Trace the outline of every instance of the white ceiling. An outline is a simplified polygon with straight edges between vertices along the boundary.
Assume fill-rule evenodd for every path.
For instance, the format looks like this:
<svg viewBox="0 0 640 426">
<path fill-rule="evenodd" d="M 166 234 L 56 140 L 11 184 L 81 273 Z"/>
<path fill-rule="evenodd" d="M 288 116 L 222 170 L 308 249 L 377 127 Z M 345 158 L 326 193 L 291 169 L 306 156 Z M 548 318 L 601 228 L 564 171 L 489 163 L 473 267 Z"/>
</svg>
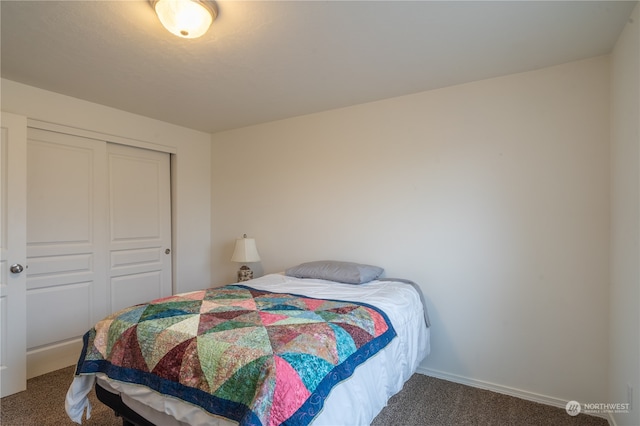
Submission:
<svg viewBox="0 0 640 426">
<path fill-rule="evenodd" d="M 637 2 L 633 1 L 440 1 L 218 1 L 219 15 L 208 33 L 200 39 L 186 40 L 171 35 L 161 25 L 148 1 L 1 1 L 1 73 L 4 78 L 206 132 L 214 132 L 528 70 L 609 53 Z"/>
</svg>

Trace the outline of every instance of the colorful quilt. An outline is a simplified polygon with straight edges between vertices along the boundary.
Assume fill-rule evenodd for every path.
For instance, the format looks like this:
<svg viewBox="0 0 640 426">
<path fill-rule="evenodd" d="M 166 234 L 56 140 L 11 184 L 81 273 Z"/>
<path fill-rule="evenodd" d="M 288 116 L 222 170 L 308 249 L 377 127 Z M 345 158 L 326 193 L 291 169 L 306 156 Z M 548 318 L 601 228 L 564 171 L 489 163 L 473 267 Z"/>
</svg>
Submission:
<svg viewBox="0 0 640 426">
<path fill-rule="evenodd" d="M 102 320 L 84 336 L 84 348 L 75 374 L 104 373 L 112 379 L 146 386 L 156 391 L 197 405 L 211 413 L 237 421 L 242 425 L 308 425 L 321 410 L 326 397 L 334 386 L 351 375 L 354 369 L 387 345 L 397 335 L 385 313 L 370 305 L 342 301 L 315 299 L 297 295 L 267 292 L 240 285 L 231 285 L 173 296 L 125 309 Z"/>
</svg>

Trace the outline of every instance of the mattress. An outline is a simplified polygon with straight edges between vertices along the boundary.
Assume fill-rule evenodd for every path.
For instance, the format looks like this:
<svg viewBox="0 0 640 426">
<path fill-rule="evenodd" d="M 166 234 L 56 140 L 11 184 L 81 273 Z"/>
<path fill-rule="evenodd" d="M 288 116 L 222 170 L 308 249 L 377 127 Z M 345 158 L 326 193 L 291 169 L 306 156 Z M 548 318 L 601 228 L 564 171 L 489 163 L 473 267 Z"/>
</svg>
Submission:
<svg viewBox="0 0 640 426">
<path fill-rule="evenodd" d="M 313 420 L 312 425 L 368 425 L 384 407 L 390 397 L 401 390 L 405 382 L 416 370 L 421 361 L 427 356 L 430 350 L 430 331 L 425 320 L 426 314 L 419 292 L 412 286 L 400 281 L 373 281 L 363 285 L 354 285 L 314 279 L 298 279 L 276 273 L 243 283 L 253 288 L 264 291 L 297 294 L 312 298 L 338 300 L 368 304 L 380 309 L 386 314 L 397 334 L 386 346 L 365 362 L 357 367 L 351 376 L 333 387 L 326 399 L 322 410 Z M 81 418 L 85 407 L 90 408 L 85 396 L 97 381 L 102 388 L 120 395 L 126 405 L 154 424 L 171 425 L 212 425 L 225 426 L 238 423 L 214 415 L 194 405 L 156 392 L 143 386 L 113 380 L 101 374 L 76 376 L 67 396 L 67 413 L 75 421 Z"/>
</svg>

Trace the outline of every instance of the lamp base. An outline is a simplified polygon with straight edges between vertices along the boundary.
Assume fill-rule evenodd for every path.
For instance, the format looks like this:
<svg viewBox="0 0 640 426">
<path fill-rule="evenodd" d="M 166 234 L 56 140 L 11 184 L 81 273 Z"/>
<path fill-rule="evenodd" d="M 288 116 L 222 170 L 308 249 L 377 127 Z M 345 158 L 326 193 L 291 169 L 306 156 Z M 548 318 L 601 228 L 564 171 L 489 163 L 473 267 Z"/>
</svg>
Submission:
<svg viewBox="0 0 640 426">
<path fill-rule="evenodd" d="M 244 265 L 238 270 L 237 276 L 238 282 L 248 281 L 249 280 L 253 279 L 253 272 L 248 266 Z"/>
</svg>

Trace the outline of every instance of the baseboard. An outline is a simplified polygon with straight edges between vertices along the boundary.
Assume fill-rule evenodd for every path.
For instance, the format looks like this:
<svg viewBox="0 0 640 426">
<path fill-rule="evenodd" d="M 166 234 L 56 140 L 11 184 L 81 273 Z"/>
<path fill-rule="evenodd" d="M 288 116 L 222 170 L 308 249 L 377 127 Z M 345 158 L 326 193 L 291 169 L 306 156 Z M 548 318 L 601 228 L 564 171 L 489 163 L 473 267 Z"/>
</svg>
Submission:
<svg viewBox="0 0 640 426">
<path fill-rule="evenodd" d="M 428 368 L 418 367 L 417 372 L 424 375 L 441 379 L 469 386 L 515 397 L 543 404 L 565 409 L 568 401 L 532 392 L 510 387 L 457 375 L 444 372 Z M 615 422 L 610 414 L 592 414 L 592 415 L 604 418 L 608 421 L 611 426 L 616 426 Z"/>
<path fill-rule="evenodd" d="M 35 377 L 73 365 L 77 364 L 83 345 L 82 338 L 76 339 L 39 348 L 27 351 L 27 379 Z"/>
</svg>

